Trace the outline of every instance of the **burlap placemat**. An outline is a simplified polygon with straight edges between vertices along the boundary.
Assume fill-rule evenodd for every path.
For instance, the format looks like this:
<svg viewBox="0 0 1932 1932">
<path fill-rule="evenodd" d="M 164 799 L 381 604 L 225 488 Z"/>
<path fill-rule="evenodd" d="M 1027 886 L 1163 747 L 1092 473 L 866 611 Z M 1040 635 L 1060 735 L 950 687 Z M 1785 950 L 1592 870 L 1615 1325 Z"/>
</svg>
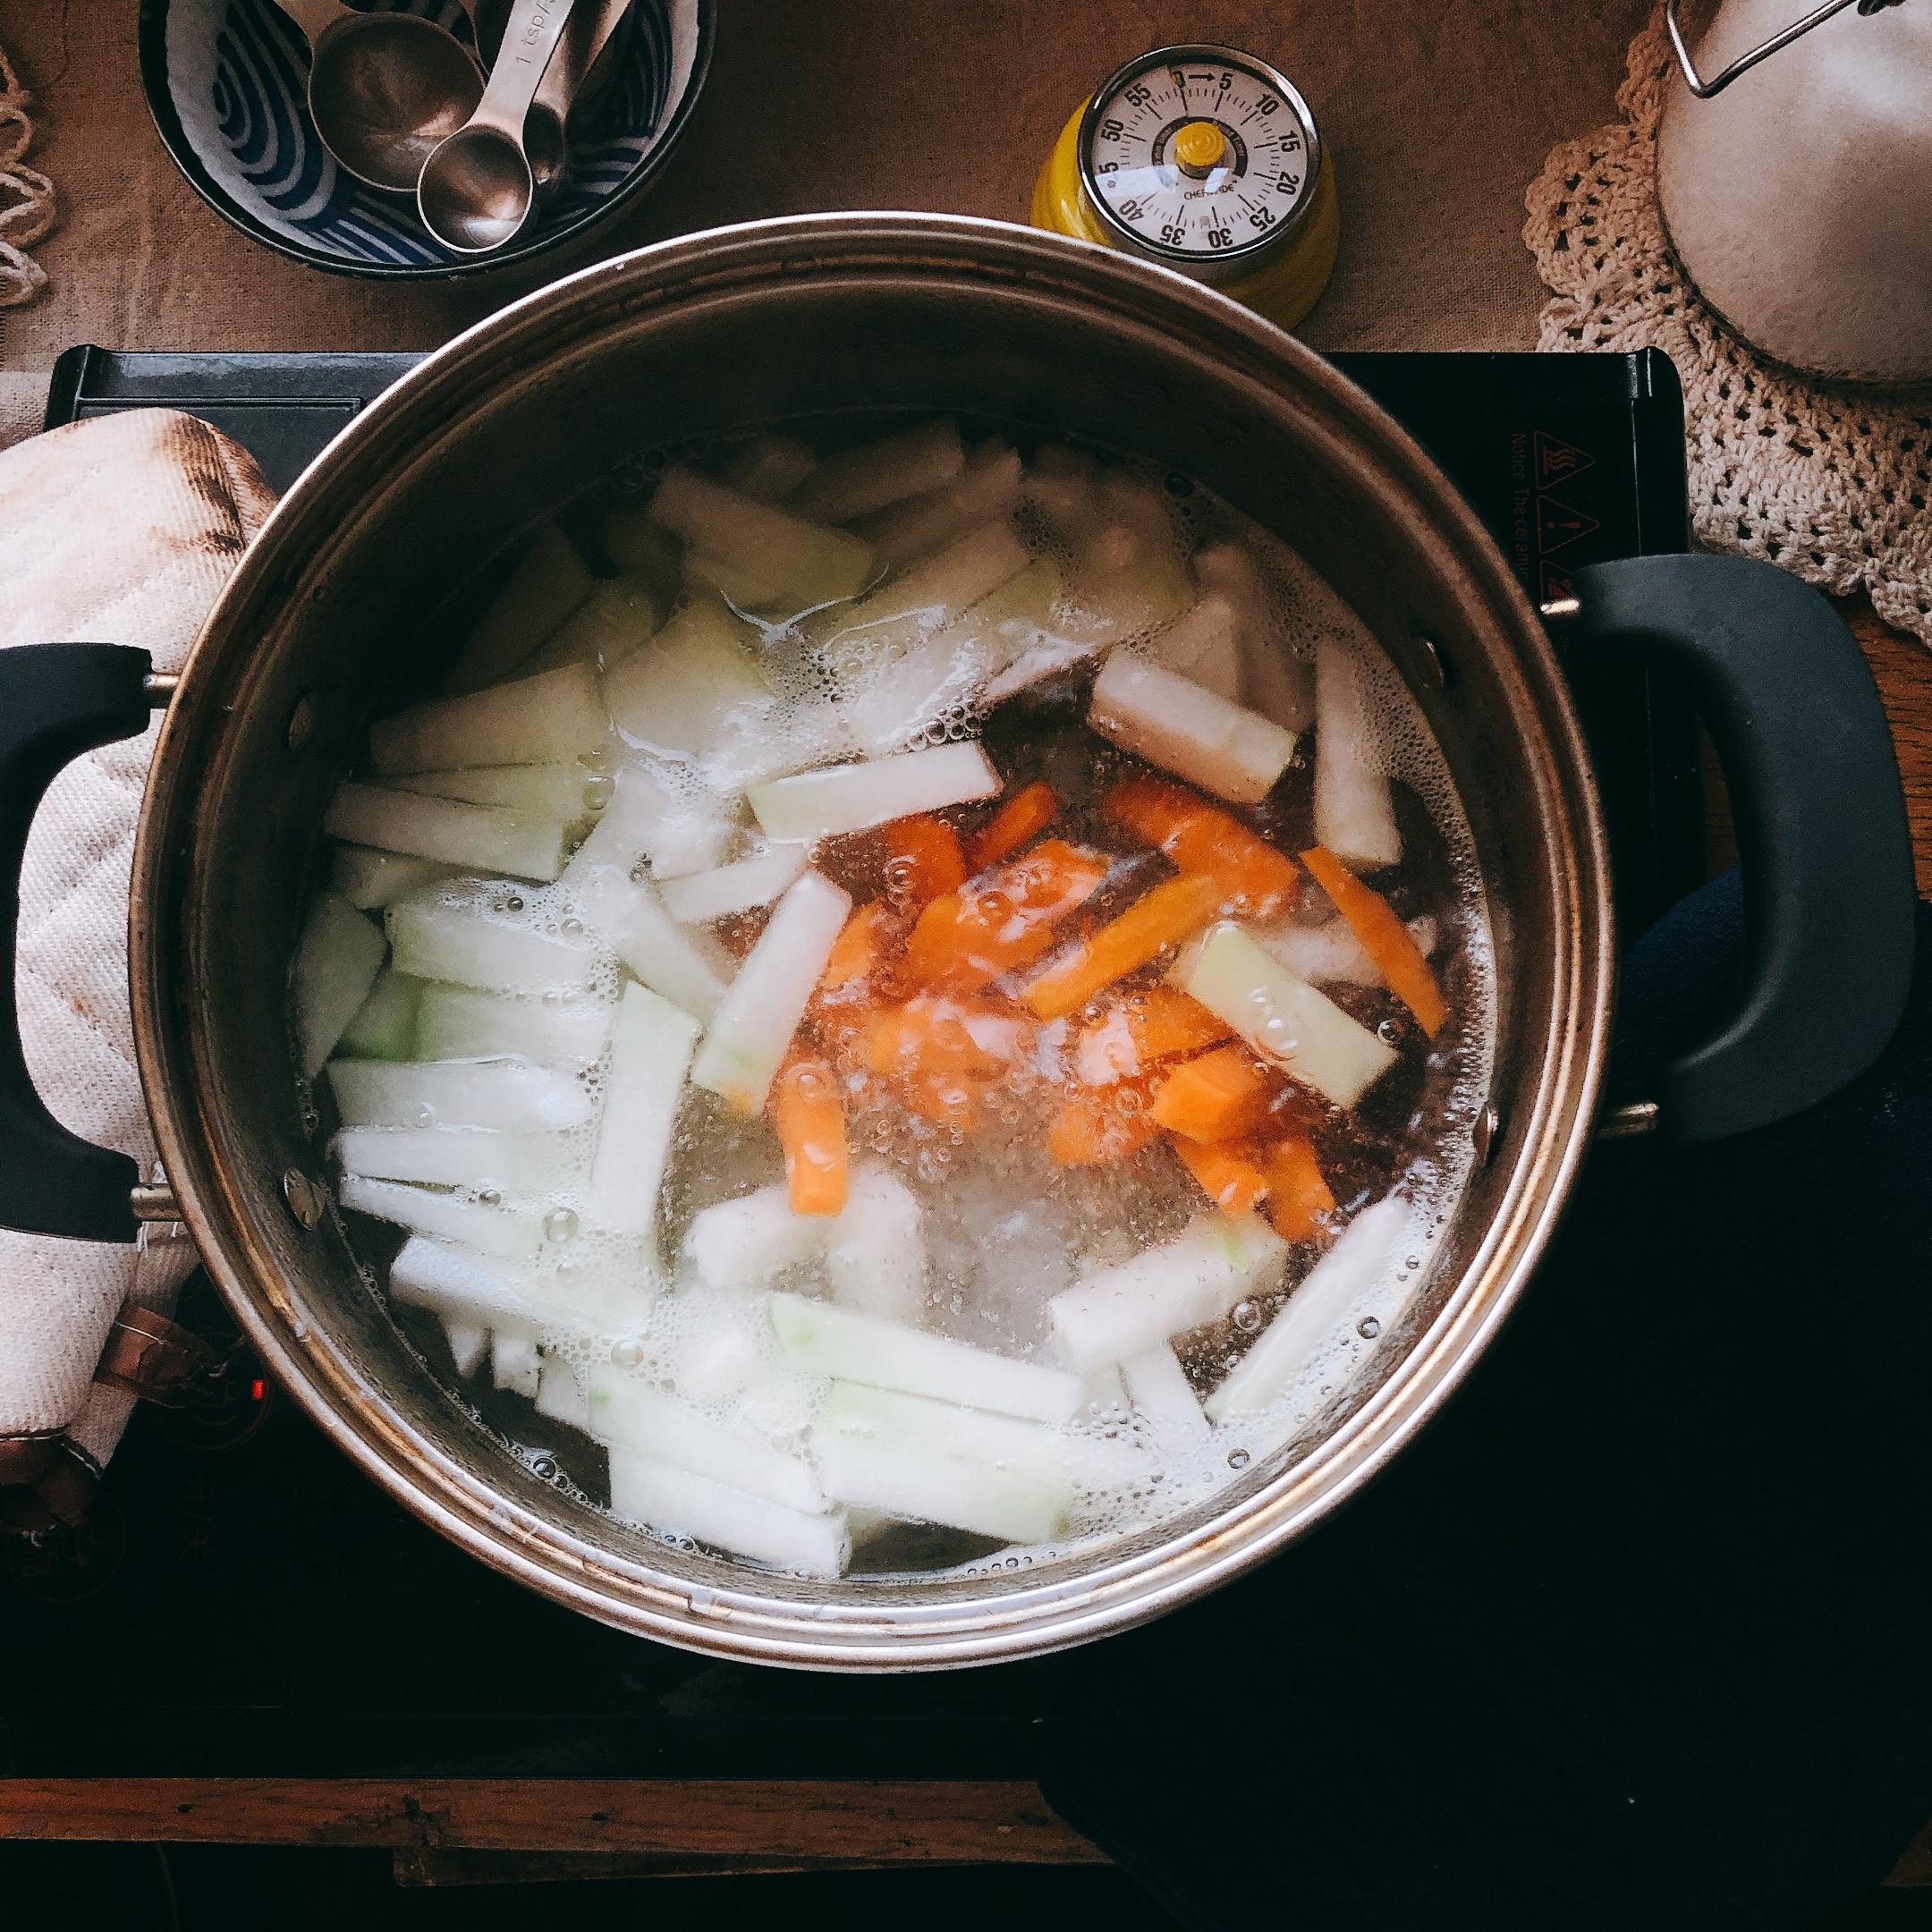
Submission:
<svg viewBox="0 0 1932 1932">
<path fill-rule="evenodd" d="M 1521 192 L 1553 142 L 1605 117 L 1646 0 L 1552 6 L 1538 0 L 1207 0 L 1197 5 L 1051 0 L 988 0 L 961 9 L 873 0 L 723 0 L 715 69 L 689 133 L 657 190 L 599 242 L 605 254 L 675 233 L 784 212 L 901 206 L 1021 218 L 1033 175 L 1071 108 L 1115 63 L 1163 41 L 1221 38 L 1280 63 L 1310 97 L 1337 162 L 1345 235 L 1336 279 L 1303 333 L 1326 348 L 1498 349 L 1530 346 L 1542 293 L 1520 239 Z M 45 371 L 60 351 L 80 340 L 121 348 L 427 349 L 523 290 L 515 280 L 399 289 L 339 279 L 282 260 L 229 227 L 199 202 L 160 146 L 141 97 L 134 39 L 138 0 L 12 8 L 2 37 L 37 101 L 36 164 L 58 185 L 62 220 L 36 252 L 53 285 L 31 308 L 0 314 L 0 366 L 17 374 Z"/>
</svg>

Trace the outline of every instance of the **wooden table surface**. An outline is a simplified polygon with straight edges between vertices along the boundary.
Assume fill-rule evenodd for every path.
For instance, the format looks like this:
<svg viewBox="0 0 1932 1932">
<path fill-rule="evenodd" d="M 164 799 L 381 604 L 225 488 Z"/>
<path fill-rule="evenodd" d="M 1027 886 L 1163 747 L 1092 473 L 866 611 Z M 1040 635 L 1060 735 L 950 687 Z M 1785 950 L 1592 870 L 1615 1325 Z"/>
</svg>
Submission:
<svg viewBox="0 0 1932 1932">
<path fill-rule="evenodd" d="M 1893 728 L 1911 818 L 1918 886 L 1921 896 L 1932 896 L 1932 652 L 1913 638 L 1887 629 L 1864 605 L 1848 606 L 1847 615 L 1873 669 Z"/>
</svg>

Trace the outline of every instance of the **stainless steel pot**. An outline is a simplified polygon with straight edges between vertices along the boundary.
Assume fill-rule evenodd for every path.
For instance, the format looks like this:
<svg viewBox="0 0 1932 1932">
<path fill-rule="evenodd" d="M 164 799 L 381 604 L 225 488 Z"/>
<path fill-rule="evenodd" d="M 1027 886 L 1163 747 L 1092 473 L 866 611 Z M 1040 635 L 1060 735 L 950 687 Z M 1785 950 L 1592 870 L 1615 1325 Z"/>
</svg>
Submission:
<svg viewBox="0 0 1932 1932">
<path fill-rule="evenodd" d="M 180 1215 L 255 1348 L 318 1424 L 394 1497 L 487 1563 L 604 1622 L 720 1656 L 843 1670 L 921 1669 L 1023 1656 L 1100 1636 L 1196 1597 L 1270 1555 L 1362 1485 L 1443 1403 L 1522 1291 L 1592 1136 L 1611 1025 L 1615 937 L 1597 790 L 1550 639 L 1477 520 L 1407 436 L 1313 353 L 1213 292 L 1116 254 L 995 223 L 901 215 L 801 218 L 695 236 L 599 266 L 525 300 L 452 343 L 359 417 L 290 490 L 213 611 L 176 690 L 116 647 L 55 645 L 0 657 L 0 816 L 15 864 L 35 800 L 62 760 L 166 711 L 141 820 L 131 905 L 134 1032 L 168 1187 L 137 1189 L 131 1162 L 65 1135 L 31 1093 L 11 1023 L 0 1031 L 0 1223 L 38 1231 L 126 1240 L 140 1216 Z M 1051 1563 L 935 1581 L 817 1583 L 765 1575 L 674 1549 L 559 1493 L 477 1428 L 431 1384 L 356 1269 L 296 1099 L 284 990 L 323 809 L 369 717 L 409 686 L 411 642 L 472 561 L 620 463 L 733 431 L 835 411 L 952 408 L 1118 445 L 1187 471 L 1295 543 L 1368 620 L 1414 688 L 1445 750 L 1479 842 L 1504 988 L 1496 1077 L 1474 1178 L 1409 1321 L 1325 1430 L 1254 1466 L 1187 1517 Z M 1553 619 L 1580 651 L 1636 647 L 1678 659 L 1700 682 L 1737 797 L 1755 924 L 1753 992 L 1728 1032 L 1679 1063 L 1637 1123 L 1706 1135 L 1775 1117 L 1826 1093 L 1873 1057 L 1899 1014 L 1911 949 L 1909 852 L 1891 744 L 1862 659 L 1823 600 L 1767 566 L 1681 557 L 1585 571 L 1577 602 Z"/>
</svg>

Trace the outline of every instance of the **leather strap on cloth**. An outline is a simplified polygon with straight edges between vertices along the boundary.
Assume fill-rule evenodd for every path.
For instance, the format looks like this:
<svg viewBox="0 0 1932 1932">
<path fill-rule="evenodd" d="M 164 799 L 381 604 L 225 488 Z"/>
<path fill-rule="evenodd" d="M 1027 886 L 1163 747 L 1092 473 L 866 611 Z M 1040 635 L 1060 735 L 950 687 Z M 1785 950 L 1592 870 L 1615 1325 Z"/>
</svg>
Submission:
<svg viewBox="0 0 1932 1932">
<path fill-rule="evenodd" d="M 222 1368 L 222 1359 L 199 1337 L 166 1318 L 137 1304 L 128 1304 L 113 1323 L 93 1379 L 165 1408 L 184 1408 L 199 1397 Z"/>
</svg>

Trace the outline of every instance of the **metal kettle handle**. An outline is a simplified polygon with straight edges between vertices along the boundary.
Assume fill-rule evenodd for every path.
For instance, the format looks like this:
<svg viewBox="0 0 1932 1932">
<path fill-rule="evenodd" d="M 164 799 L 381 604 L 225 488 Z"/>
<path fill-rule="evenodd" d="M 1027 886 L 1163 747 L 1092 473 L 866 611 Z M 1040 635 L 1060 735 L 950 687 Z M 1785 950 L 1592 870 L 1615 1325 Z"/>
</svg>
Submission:
<svg viewBox="0 0 1932 1932">
<path fill-rule="evenodd" d="M 1869 15 L 1900 4 L 1902 0 L 1828 0 L 1790 26 L 1739 56 L 1707 80 L 1699 73 L 1685 38 L 1681 21 L 1682 0 L 1666 0 L 1665 22 L 1673 49 L 1689 89 L 1694 97 L 1706 100 L 1716 95 L 1741 75 L 1854 4 L 1861 15 Z"/>
<path fill-rule="evenodd" d="M 15 980 L 19 914 L 19 883 L 30 827 L 48 786 L 69 762 L 88 750 L 144 732 L 154 707 L 165 703 L 174 680 L 152 677 L 150 655 L 138 648 L 105 643 L 48 643 L 0 651 L 0 1225 L 15 1231 L 104 1241 L 131 1242 L 140 1224 L 133 1201 L 140 1173 L 133 1157 L 91 1143 L 55 1121 L 35 1087 L 22 1049 Z"/>
<path fill-rule="evenodd" d="M 1893 738 L 1872 675 L 1856 640 L 1826 597 L 1773 564 L 1737 556 L 1651 555 L 1585 566 L 1575 572 L 1575 598 L 1546 608 L 1560 655 L 1639 655 L 1687 678 L 1720 756 L 1734 809 L 1745 895 L 1745 987 L 1726 1024 L 1665 1066 L 1654 1108 L 1630 1110 L 1608 1123 L 1613 1134 L 1656 1126 L 1675 1141 L 1707 1140 L 1767 1124 L 1813 1106 L 1864 1072 L 1889 1041 L 1905 1011 L 1915 947 L 1915 890 L 1909 827 Z"/>
</svg>

